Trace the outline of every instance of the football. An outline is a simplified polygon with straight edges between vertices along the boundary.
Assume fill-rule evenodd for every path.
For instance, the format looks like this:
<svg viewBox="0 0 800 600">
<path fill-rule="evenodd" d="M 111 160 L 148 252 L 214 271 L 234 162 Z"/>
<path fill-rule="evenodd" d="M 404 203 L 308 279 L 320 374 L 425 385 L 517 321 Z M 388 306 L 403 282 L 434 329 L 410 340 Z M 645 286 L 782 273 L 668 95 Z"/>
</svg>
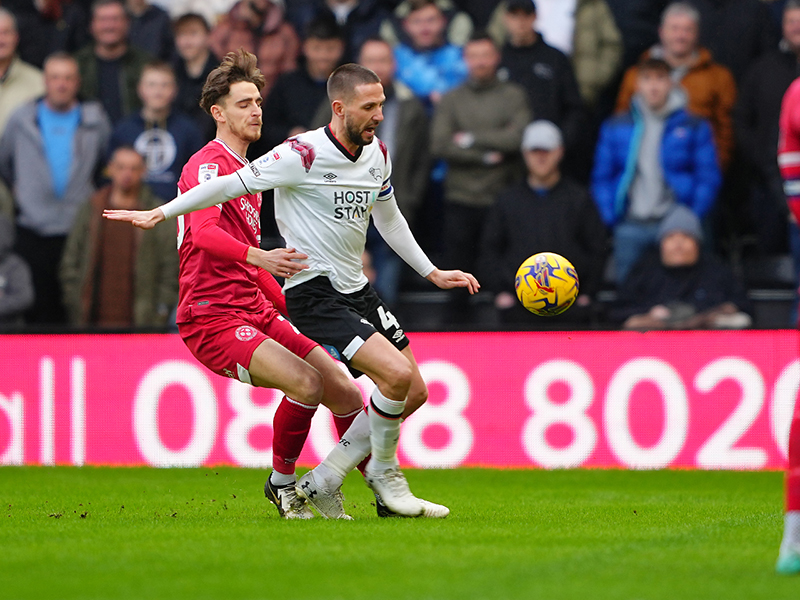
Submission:
<svg viewBox="0 0 800 600">
<path fill-rule="evenodd" d="M 523 306 L 532 313 L 541 316 L 553 316 L 561 314 L 573 304 L 579 292 L 579 281 L 577 273 L 573 265 L 565 257 L 549 252 L 541 252 L 533 255 L 523 262 L 516 273 L 515 282 L 516 293 Z"/>
</svg>

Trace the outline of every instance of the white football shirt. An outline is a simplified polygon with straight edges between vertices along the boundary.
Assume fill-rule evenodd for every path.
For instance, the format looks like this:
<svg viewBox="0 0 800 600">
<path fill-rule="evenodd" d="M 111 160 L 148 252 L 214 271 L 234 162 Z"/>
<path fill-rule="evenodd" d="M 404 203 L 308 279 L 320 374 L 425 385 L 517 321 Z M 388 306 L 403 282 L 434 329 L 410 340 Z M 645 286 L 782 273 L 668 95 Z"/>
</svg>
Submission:
<svg viewBox="0 0 800 600">
<path fill-rule="evenodd" d="M 328 277 L 336 291 L 350 293 L 360 290 L 368 281 L 363 273 L 361 257 L 364 250 L 371 212 L 375 202 L 391 200 L 394 196 L 390 180 L 391 160 L 384 144 L 375 138 L 374 143 L 361 147 L 354 156 L 340 143 L 327 126 L 291 138 L 237 172 L 248 191 L 253 194 L 275 188 L 275 220 L 288 246 L 308 255 L 309 268 L 288 279 L 284 287 L 289 288 L 321 275 Z"/>
</svg>

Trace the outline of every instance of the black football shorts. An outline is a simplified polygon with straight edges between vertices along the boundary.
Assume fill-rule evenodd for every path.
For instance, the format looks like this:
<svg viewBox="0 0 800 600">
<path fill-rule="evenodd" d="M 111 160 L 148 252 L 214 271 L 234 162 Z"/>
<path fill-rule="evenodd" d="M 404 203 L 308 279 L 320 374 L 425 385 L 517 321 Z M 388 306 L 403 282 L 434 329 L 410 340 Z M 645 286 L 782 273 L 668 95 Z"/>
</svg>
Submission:
<svg viewBox="0 0 800 600">
<path fill-rule="evenodd" d="M 285 293 L 287 306 L 292 323 L 306 336 L 320 344 L 336 359 L 346 364 L 355 378 L 363 374 L 350 366 L 350 361 L 355 353 L 372 334 L 379 332 L 401 351 L 408 346 L 409 341 L 398 321 L 370 284 L 355 293 L 345 294 L 335 290 L 327 277 L 320 276 L 287 289 Z"/>
</svg>

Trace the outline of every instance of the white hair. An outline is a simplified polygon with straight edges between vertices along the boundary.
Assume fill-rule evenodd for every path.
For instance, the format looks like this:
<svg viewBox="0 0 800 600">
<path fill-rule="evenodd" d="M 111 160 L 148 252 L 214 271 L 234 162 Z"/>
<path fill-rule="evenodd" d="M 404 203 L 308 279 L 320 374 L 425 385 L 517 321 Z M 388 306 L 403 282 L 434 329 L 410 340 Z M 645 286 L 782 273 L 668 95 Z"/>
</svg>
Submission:
<svg viewBox="0 0 800 600">
<path fill-rule="evenodd" d="M 688 2 L 679 1 L 669 4 L 662 13 L 661 18 L 661 25 L 663 26 L 667 18 L 674 15 L 684 15 L 690 17 L 699 27 L 701 19 L 700 13 L 695 6 Z"/>
</svg>

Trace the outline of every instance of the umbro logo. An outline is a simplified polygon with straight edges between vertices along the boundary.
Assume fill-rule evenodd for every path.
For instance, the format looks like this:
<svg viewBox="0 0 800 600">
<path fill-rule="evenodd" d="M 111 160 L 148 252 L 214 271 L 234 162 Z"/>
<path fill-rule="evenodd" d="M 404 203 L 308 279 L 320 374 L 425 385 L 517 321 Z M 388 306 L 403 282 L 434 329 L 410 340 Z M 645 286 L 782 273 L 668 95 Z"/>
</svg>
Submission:
<svg viewBox="0 0 800 600">
<path fill-rule="evenodd" d="M 323 179 L 327 182 L 329 183 L 333 182 L 337 179 L 337 175 L 331 172 L 330 172 L 323 175 Z"/>
<path fill-rule="evenodd" d="M 360 320 L 363 324 L 372 326 L 372 323 L 366 319 L 362 318 Z"/>
<path fill-rule="evenodd" d="M 401 329 L 397 329 L 393 335 L 392 336 L 395 341 L 399 341 L 403 336 L 405 332 Z"/>
</svg>

